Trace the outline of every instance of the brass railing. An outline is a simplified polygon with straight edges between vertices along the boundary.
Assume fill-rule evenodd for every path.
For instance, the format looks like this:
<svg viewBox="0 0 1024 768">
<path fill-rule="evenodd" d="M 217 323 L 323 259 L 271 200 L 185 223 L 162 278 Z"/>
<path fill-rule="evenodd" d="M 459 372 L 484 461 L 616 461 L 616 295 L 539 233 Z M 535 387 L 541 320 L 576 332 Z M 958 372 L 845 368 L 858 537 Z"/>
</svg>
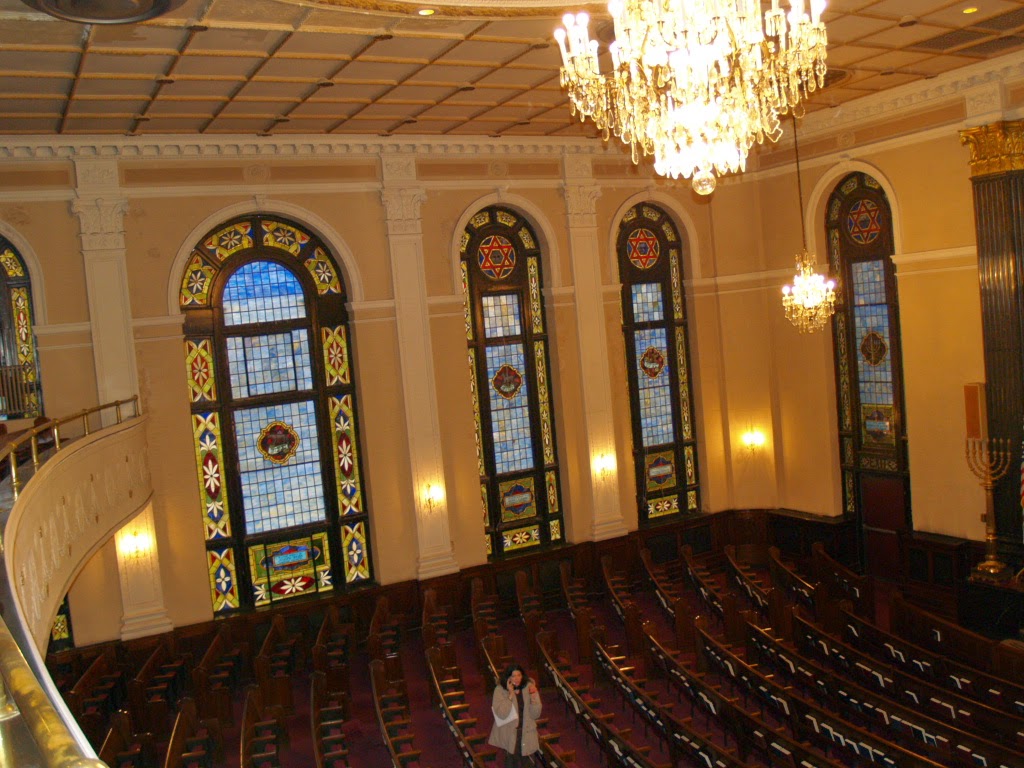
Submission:
<svg viewBox="0 0 1024 768">
<path fill-rule="evenodd" d="M 19 461 L 25 458 L 24 450 L 28 445 L 31 463 L 35 472 L 41 464 L 40 446 L 44 451 L 52 448 L 56 451 L 60 450 L 62 442 L 61 426 L 81 424 L 82 435 L 89 435 L 92 430 L 89 419 L 113 408 L 115 411 L 116 423 L 121 424 L 124 406 L 132 405 L 133 417 L 139 416 L 138 396 L 130 398 L 93 407 L 68 416 L 43 422 L 15 435 L 0 451 L 0 462 L 6 459 L 9 463 L 12 489 L 16 501 L 22 485 L 19 475 Z M 40 440 L 44 434 L 50 438 L 41 445 Z M 19 448 L 22 454 L 19 460 Z"/>
<path fill-rule="evenodd" d="M 6 621 L 0 620 L 0 706 L 10 697 L 16 706 L 38 752 L 30 762 L 14 754 L 11 765 L 41 765 L 47 768 L 106 768 L 88 742 L 53 682 L 16 605 L 13 585 L 8 582 L 5 566 L 0 569 L 0 601 Z M 22 485 L 18 465 L 30 461 L 33 470 L 38 470 L 52 448 L 55 453 L 71 440 L 108 425 L 103 422 L 103 414 L 111 412 L 118 425 L 124 420 L 124 411 L 130 404 L 133 418 L 140 416 L 138 398 L 134 397 L 87 409 L 71 415 L 36 425 L 16 435 L 0 449 L 0 461 L 9 461 L 12 492 L 16 500 Z M 7 559 L 5 530 L 4 541 L 0 543 L 0 558 Z M 0 766 L 7 768 L 6 755 L 0 755 Z M 6 511 L 2 517 L 6 525 Z"/>
</svg>

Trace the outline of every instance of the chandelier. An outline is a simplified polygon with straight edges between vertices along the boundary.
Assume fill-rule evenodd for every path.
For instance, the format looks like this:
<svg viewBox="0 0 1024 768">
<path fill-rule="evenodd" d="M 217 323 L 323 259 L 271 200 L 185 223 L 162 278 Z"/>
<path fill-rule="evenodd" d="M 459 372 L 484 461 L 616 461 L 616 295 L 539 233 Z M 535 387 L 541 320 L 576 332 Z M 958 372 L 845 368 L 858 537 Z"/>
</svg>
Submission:
<svg viewBox="0 0 1024 768">
<path fill-rule="evenodd" d="M 793 120 L 795 161 L 801 224 L 801 230 L 803 234 L 803 249 L 796 257 L 796 272 L 792 285 L 785 285 L 782 289 L 783 296 L 782 301 L 785 315 L 801 333 L 811 333 L 823 328 L 835 311 L 835 282 L 824 275 L 816 272 L 817 261 L 816 256 L 807 250 L 806 229 L 802 191 L 796 121 L 795 116 Z"/>
<path fill-rule="evenodd" d="M 717 175 L 744 170 L 748 151 L 755 142 L 776 141 L 781 134 L 779 117 L 824 83 L 827 36 L 821 17 L 825 0 L 810 0 L 809 13 L 803 0 L 792 0 L 788 15 L 772 0 L 772 8 L 762 14 L 760 0 L 611 0 L 607 7 L 613 19 L 615 40 L 609 47 L 611 71 L 602 73 L 597 40 L 590 40 L 587 13 L 566 14 L 555 34 L 561 53 L 560 85 L 567 90 L 573 115 L 592 119 L 607 140 L 612 134 L 630 147 L 633 161 L 653 155 L 655 172 L 668 178 L 691 177 L 694 190 L 703 195 L 713 192 Z"/>
</svg>

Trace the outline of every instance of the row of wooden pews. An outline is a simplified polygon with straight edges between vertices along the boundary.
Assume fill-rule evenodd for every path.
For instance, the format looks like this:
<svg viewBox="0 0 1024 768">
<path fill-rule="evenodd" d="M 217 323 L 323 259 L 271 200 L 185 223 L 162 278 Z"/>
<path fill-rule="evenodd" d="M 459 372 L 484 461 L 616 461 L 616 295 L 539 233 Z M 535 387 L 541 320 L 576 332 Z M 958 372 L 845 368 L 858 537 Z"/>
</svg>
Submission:
<svg viewBox="0 0 1024 768">
<path fill-rule="evenodd" d="M 200 719 L 197 713 L 197 707 L 192 699 L 187 698 L 182 700 L 174 725 L 164 761 L 164 768 L 215 768 L 224 764 L 224 743 L 220 723 L 215 719 Z M 142 765 L 157 765 L 154 761 Z"/>
<path fill-rule="evenodd" d="M 556 635 L 548 630 L 540 633 L 537 637 L 543 671 L 554 686 L 568 711 L 573 713 L 584 730 L 596 741 L 611 764 L 639 768 L 666 768 L 649 760 L 647 747 L 635 745 L 630 741 L 631 730 L 627 728 L 618 728 L 613 725 L 615 713 L 602 709 L 602 701 L 592 695 L 589 686 L 580 683 L 569 659 L 558 652 Z"/>
</svg>

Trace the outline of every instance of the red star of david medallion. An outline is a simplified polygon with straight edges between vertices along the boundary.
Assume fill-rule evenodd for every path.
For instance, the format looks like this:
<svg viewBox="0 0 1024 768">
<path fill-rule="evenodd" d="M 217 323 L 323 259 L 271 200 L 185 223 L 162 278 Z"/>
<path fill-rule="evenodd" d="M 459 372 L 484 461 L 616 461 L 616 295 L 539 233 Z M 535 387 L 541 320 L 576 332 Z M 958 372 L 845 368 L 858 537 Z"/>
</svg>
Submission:
<svg viewBox="0 0 1024 768">
<path fill-rule="evenodd" d="M 478 262 L 482 272 L 492 280 L 500 280 L 512 273 L 516 263 L 516 256 L 514 247 L 510 241 L 499 235 L 492 235 L 484 238 L 478 250 Z"/>
<path fill-rule="evenodd" d="M 881 212 L 875 203 L 865 198 L 856 202 L 850 209 L 847 220 L 847 226 L 850 237 L 857 243 L 861 245 L 867 245 L 876 240 L 881 235 L 881 226 L 879 219 Z"/>
<path fill-rule="evenodd" d="M 655 235 L 649 230 L 642 228 L 638 228 L 631 233 L 627 239 L 627 255 L 632 264 L 642 270 L 647 270 L 656 264 L 660 254 L 660 245 Z"/>
</svg>

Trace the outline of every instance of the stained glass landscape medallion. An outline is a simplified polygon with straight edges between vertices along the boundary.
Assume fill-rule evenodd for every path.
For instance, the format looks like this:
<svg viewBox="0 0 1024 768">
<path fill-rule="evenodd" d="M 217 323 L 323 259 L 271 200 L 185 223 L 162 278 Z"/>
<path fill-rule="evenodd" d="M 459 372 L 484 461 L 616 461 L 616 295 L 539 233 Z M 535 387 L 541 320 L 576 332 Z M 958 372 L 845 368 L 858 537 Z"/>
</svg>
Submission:
<svg viewBox="0 0 1024 768">
<path fill-rule="evenodd" d="M 286 423 L 279 421 L 274 421 L 263 428 L 257 440 L 257 448 L 266 459 L 277 464 L 286 464 L 290 458 L 294 455 L 299 443 L 299 438 L 294 429 Z"/>
<path fill-rule="evenodd" d="M 495 374 L 491 382 L 494 389 L 499 395 L 507 400 L 513 400 L 519 392 L 523 382 L 522 375 L 512 365 L 504 364 Z"/>
<path fill-rule="evenodd" d="M 518 480 L 509 481 L 499 484 L 499 492 L 501 499 L 503 522 L 511 522 L 536 515 L 537 512 L 533 478 L 525 478 Z"/>
</svg>

